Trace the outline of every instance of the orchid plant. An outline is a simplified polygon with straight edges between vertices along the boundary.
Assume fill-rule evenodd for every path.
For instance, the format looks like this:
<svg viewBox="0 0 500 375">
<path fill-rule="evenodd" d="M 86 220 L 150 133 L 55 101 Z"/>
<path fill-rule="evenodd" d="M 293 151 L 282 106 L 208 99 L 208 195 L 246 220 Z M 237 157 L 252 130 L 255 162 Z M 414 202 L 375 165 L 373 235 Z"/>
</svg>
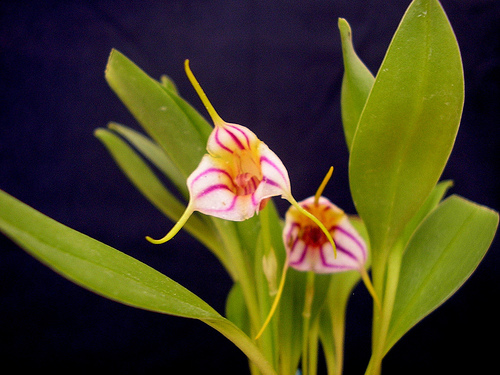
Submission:
<svg viewBox="0 0 500 375">
<path fill-rule="evenodd" d="M 298 202 L 292 195 L 290 178 L 283 162 L 249 128 L 223 121 L 211 104 L 186 61 L 185 71 L 213 121 L 214 128 L 189 104 L 181 98 L 173 82 L 166 75 L 156 82 L 120 52 L 112 50 L 106 69 L 105 79 L 144 129 L 148 136 L 115 122 L 94 132 L 129 179 L 165 216 L 177 224 L 161 240 L 146 238 L 154 244 L 175 250 L 175 234 L 184 228 L 219 259 L 234 282 L 227 299 L 225 317 L 173 280 L 133 258 L 41 214 L 6 193 L 0 191 L 0 230 L 26 251 L 68 279 L 103 296 L 128 305 L 160 313 L 201 320 L 227 337 L 248 357 L 251 374 L 295 374 L 300 367 L 302 375 L 317 373 L 320 342 L 329 374 L 342 374 L 346 307 L 353 288 L 362 280 L 373 300 L 372 347 L 366 375 L 381 374 L 383 357 L 413 326 L 447 300 L 472 274 L 491 244 L 498 224 L 498 213 L 455 195 L 445 198 L 452 181 L 438 182 L 452 149 L 459 125 L 464 99 L 463 73 L 458 45 L 445 14 L 437 0 L 413 0 L 393 38 L 375 78 L 355 53 L 348 22 L 340 18 L 339 25 L 345 70 L 341 91 L 342 122 L 349 153 L 349 182 L 358 215 L 348 215 L 322 194 L 334 168 L 310 197 Z M 291 203 L 282 220 L 272 200 L 277 195 Z M 172 182 L 167 188 L 158 175 L 164 175 Z"/>
</svg>

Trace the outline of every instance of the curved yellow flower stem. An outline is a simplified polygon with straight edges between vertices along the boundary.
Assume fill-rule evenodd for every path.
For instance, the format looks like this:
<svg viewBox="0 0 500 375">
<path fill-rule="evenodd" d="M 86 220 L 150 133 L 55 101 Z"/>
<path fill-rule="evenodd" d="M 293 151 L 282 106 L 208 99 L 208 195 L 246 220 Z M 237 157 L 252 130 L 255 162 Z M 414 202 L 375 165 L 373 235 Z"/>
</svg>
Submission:
<svg viewBox="0 0 500 375">
<path fill-rule="evenodd" d="M 314 202 L 316 204 L 318 204 L 320 198 L 323 192 L 333 173 L 333 166 L 331 166 L 329 170 L 325 176 L 317 191 L 315 195 Z"/>
<path fill-rule="evenodd" d="M 198 95 L 202 101 L 207 110 L 215 125 L 222 125 L 225 123 L 223 119 L 218 114 L 206 95 L 204 91 L 201 87 L 198 81 L 192 72 L 189 65 L 189 60 L 185 59 L 185 72 Z"/>
<path fill-rule="evenodd" d="M 284 287 L 287 272 L 289 264 L 288 259 L 288 254 L 287 254 L 284 265 L 280 282 L 273 304 L 267 317 L 261 328 L 258 333 L 255 337 L 255 340 L 258 340 L 262 334 L 264 332 L 270 321 L 275 312 L 281 297 Z"/>
<path fill-rule="evenodd" d="M 377 307 L 380 312 L 382 308 L 382 307 L 379 299 L 376 293 L 370 278 L 365 268 L 363 266 L 360 270 L 361 277 L 366 287 L 373 299 L 375 304 Z"/>
<path fill-rule="evenodd" d="M 162 244 L 170 240 L 171 239 L 179 232 L 190 217 L 194 211 L 194 210 L 191 203 L 191 201 L 186 208 L 186 209 L 180 218 L 171 230 L 162 238 L 157 240 L 152 238 L 146 235 L 146 239 L 150 242 L 154 244 Z"/>
</svg>

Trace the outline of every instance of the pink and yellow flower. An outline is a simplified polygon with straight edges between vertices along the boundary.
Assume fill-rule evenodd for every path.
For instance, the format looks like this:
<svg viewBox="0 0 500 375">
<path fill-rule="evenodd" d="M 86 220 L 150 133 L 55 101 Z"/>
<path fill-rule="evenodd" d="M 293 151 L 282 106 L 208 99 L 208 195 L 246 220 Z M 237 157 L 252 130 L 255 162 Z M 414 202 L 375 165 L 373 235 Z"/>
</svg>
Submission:
<svg viewBox="0 0 500 375">
<path fill-rule="evenodd" d="M 290 207 L 285 216 L 285 226 L 283 232 L 283 238 L 289 261 L 290 266 L 300 271 L 312 271 L 316 273 L 332 273 L 350 270 L 363 271 L 367 258 L 367 247 L 365 242 L 350 222 L 348 216 L 338 207 L 326 198 L 322 196 L 318 199 L 314 196 L 297 203 L 321 221 L 330 233 L 335 243 L 337 252 L 336 257 L 333 247 L 321 229 L 312 221 L 297 210 L 294 206 Z"/>
<path fill-rule="evenodd" d="M 240 125 L 225 122 L 214 109 L 189 67 L 189 63 L 186 59 L 185 67 L 187 75 L 208 111 L 215 125 L 207 143 L 207 152 L 198 166 L 187 179 L 187 185 L 190 197 L 186 210 L 179 220 L 166 236 L 158 240 L 147 237 L 149 241 L 156 244 L 163 243 L 171 239 L 182 227 L 195 210 L 205 214 L 232 221 L 240 221 L 245 220 L 253 216 L 263 208 L 270 197 L 279 196 L 287 200 L 306 216 L 317 223 L 333 246 L 333 240 L 327 230 L 314 216 L 298 207 L 296 202 L 291 193 L 290 182 L 287 170 L 276 154 L 249 129 Z"/>
</svg>

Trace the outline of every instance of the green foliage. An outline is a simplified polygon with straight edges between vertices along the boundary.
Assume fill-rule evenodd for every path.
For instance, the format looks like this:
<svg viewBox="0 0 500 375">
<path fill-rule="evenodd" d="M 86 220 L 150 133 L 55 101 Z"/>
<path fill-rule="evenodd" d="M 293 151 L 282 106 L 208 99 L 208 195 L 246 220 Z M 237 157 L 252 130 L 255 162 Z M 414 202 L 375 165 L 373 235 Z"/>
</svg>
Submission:
<svg viewBox="0 0 500 375">
<path fill-rule="evenodd" d="M 440 204 L 420 225 L 409 242 L 402 259 L 400 277 L 386 345 L 386 351 L 413 326 L 448 299 L 471 275 L 486 253 L 493 239 L 498 223 L 498 215 L 490 209 L 483 207 L 457 196 L 452 196 Z"/>
<path fill-rule="evenodd" d="M 345 68 L 342 86 L 341 109 L 347 146 L 350 150 L 349 173 L 351 192 L 360 217 L 351 217 L 353 224 L 369 244 L 374 287 L 383 307 L 374 309 L 372 356 L 366 374 L 380 374 L 382 358 L 406 332 L 450 297 L 470 276 L 486 253 L 498 226 L 498 213 L 456 196 L 442 200 L 452 183 L 448 181 L 438 182 L 453 146 L 458 129 L 464 98 L 464 83 L 459 49 L 444 11 L 437 0 L 414 0 L 398 27 L 375 79 L 354 51 L 350 25 L 341 18 L 339 24 Z M 226 306 L 227 320 L 195 295 L 164 275 L 135 259 L 51 219 L 0 190 L 0 230 L 33 256 L 66 278 L 102 296 L 127 305 L 160 313 L 201 320 L 232 340 L 250 359 L 252 374 L 295 374 L 301 360 L 312 373 L 317 367 L 318 340 L 322 342 L 329 374 L 341 374 L 346 310 L 349 298 L 360 277 L 356 271 L 318 276 L 290 270 L 284 285 L 283 295 L 277 311 L 261 338 L 253 339 L 267 316 L 285 268 L 286 254 L 282 238 L 282 222 L 271 200 L 259 216 L 237 224 L 195 213 L 184 228 L 217 256 L 234 281 Z M 106 69 L 106 80 L 149 136 L 115 123 L 94 132 L 124 173 L 143 195 L 173 222 L 183 213 L 188 195 L 185 180 L 201 161 L 212 128 L 192 106 L 182 99 L 174 83 L 166 75 L 156 82 L 120 52 L 112 50 Z M 162 184 L 161 173 L 170 181 L 169 187 Z M 306 295 L 315 297 L 308 308 Z"/>
<path fill-rule="evenodd" d="M 352 144 L 349 168 L 351 190 L 356 207 L 367 227 L 374 252 L 383 252 L 392 247 L 406 224 L 421 206 L 437 182 L 449 157 L 457 133 L 464 100 L 464 85 L 460 53 L 451 27 L 439 3 L 433 0 L 417 0 L 411 4 L 395 34 L 376 78 L 361 115 Z"/>
</svg>

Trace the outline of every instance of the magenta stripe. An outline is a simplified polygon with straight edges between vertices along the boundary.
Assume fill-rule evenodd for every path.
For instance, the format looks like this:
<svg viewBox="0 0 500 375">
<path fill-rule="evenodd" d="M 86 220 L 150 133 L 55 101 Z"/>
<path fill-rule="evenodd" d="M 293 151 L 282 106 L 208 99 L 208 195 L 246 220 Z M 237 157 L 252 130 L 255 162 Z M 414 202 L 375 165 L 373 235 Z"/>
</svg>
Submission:
<svg viewBox="0 0 500 375">
<path fill-rule="evenodd" d="M 223 184 L 218 184 L 210 186 L 198 194 L 196 198 L 200 198 L 214 191 L 223 189 L 226 190 L 231 191 L 231 190 L 227 185 Z"/>
<path fill-rule="evenodd" d="M 215 139 L 218 146 L 227 151 L 231 153 L 233 153 L 233 151 L 222 143 L 219 138 L 219 127 L 216 127 L 215 132 Z"/>
<path fill-rule="evenodd" d="M 230 136 L 236 144 L 241 150 L 245 149 L 245 148 L 241 142 L 235 134 L 234 134 L 226 128 L 223 129 L 230 135 Z"/>
<path fill-rule="evenodd" d="M 205 175 L 212 173 L 221 173 L 225 175 L 231 180 L 232 180 L 231 176 L 226 170 L 219 168 L 208 168 L 194 178 L 191 184 L 191 185 L 195 183 L 198 179 Z"/>
<path fill-rule="evenodd" d="M 266 157 L 265 156 L 261 156 L 260 161 L 261 163 L 264 162 L 268 164 L 276 170 L 280 175 L 284 181 L 288 181 L 288 180 L 285 176 L 282 170 L 276 166 L 277 165 Z M 278 186 L 280 185 L 275 185 Z"/>
<path fill-rule="evenodd" d="M 357 244 L 357 246 L 363 250 L 363 252 L 366 252 L 366 247 L 355 237 L 349 232 L 343 228 L 339 226 L 336 225 L 330 228 L 330 233 L 333 231 L 337 230 L 343 233 L 344 234 Z"/>
<path fill-rule="evenodd" d="M 248 148 L 250 148 L 250 141 L 246 133 L 241 129 L 235 126 L 229 125 L 226 126 L 229 127 L 241 133 L 244 137 L 246 141 Z"/>
<path fill-rule="evenodd" d="M 262 181 L 266 184 L 268 184 L 283 189 L 283 187 L 273 180 L 269 179 L 268 178 L 264 176 Z"/>
<path fill-rule="evenodd" d="M 345 248 L 340 246 L 335 243 L 336 245 L 337 251 L 342 253 L 349 257 L 350 258 L 357 261 L 358 260 L 353 253 L 349 251 Z"/>
<path fill-rule="evenodd" d="M 308 245 L 306 245 L 298 261 L 290 262 L 290 265 L 297 265 L 303 262 L 307 253 L 308 247 Z M 296 244 L 298 240 L 298 238 L 294 243 L 292 248 L 292 252 Z"/>
<path fill-rule="evenodd" d="M 322 246 L 320 249 L 320 256 L 323 267 L 324 266 L 328 268 L 332 268 L 340 270 L 348 269 L 352 269 L 351 268 L 350 266 L 343 265 L 345 266 L 341 265 L 332 264 L 327 262 L 324 254 L 324 250 Z"/>
</svg>

